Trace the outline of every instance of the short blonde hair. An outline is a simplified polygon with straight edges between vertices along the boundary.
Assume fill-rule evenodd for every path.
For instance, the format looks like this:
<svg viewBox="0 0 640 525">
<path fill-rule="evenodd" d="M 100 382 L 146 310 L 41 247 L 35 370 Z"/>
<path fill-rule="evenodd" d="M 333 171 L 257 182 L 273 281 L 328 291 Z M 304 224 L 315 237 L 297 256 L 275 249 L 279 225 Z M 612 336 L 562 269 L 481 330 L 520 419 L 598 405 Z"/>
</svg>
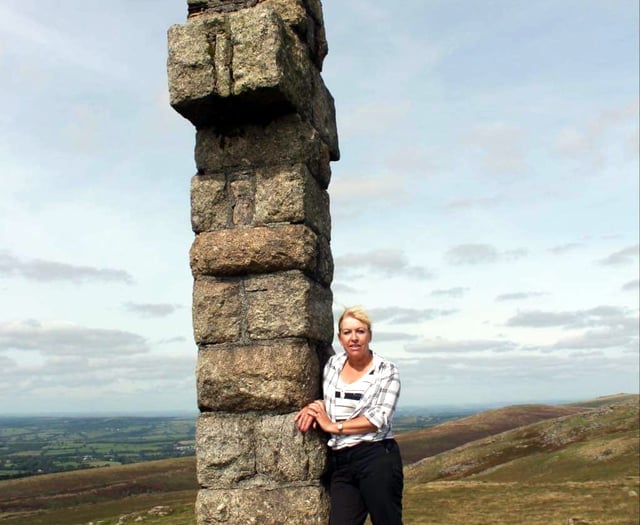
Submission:
<svg viewBox="0 0 640 525">
<path fill-rule="evenodd" d="M 363 307 L 360 306 L 346 307 L 339 319 L 338 324 L 338 333 L 340 331 L 341 324 L 344 318 L 348 317 L 352 317 L 365 324 L 371 333 L 371 320 L 368 314 Z"/>
</svg>

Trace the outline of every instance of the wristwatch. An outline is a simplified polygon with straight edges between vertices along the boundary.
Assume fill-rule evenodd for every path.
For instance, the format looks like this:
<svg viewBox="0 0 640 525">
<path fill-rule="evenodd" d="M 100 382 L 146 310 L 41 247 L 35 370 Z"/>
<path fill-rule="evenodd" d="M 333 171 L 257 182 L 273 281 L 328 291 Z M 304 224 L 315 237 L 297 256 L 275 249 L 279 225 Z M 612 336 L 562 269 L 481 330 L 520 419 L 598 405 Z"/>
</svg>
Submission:
<svg viewBox="0 0 640 525">
<path fill-rule="evenodd" d="M 341 422 L 339 422 L 337 426 L 338 433 L 341 434 L 342 434 L 343 430 L 343 423 Z"/>
</svg>

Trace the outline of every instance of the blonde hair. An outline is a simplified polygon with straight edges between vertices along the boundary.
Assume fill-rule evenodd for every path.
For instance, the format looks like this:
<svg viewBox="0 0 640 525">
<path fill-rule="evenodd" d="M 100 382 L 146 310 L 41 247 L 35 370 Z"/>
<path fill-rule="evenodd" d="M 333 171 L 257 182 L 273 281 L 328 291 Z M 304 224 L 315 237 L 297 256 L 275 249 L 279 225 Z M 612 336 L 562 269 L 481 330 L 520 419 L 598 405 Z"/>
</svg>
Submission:
<svg viewBox="0 0 640 525">
<path fill-rule="evenodd" d="M 339 319 L 338 324 L 338 333 L 340 331 L 341 324 L 344 318 L 348 317 L 352 317 L 365 324 L 371 333 L 371 320 L 368 314 L 363 307 L 360 306 L 346 307 Z"/>
</svg>

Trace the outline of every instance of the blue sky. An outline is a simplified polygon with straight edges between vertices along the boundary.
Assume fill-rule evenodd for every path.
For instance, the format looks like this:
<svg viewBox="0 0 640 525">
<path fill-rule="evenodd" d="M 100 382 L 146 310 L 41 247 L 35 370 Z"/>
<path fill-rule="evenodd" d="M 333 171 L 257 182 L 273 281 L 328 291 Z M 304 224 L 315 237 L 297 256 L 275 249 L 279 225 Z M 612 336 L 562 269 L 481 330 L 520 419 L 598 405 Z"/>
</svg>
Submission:
<svg viewBox="0 0 640 525">
<path fill-rule="evenodd" d="M 336 101 L 342 159 L 331 166 L 335 311 L 353 303 L 367 306 L 374 320 L 373 349 L 399 363 L 403 382 L 401 405 L 494 404 L 586 398 L 638 389 L 638 221 L 638 3 L 634 1 L 406 0 L 401 6 L 381 0 L 325 0 L 324 11 L 330 50 L 322 74 Z M 166 82 L 166 29 L 186 20 L 186 2 L 179 0 L 37 2 L 33 0 L 4 0 L 0 6 L 0 329 L 0 412 L 195 410 L 195 349 L 191 329 L 189 182 L 194 172 L 194 128 L 169 107 Z"/>
</svg>

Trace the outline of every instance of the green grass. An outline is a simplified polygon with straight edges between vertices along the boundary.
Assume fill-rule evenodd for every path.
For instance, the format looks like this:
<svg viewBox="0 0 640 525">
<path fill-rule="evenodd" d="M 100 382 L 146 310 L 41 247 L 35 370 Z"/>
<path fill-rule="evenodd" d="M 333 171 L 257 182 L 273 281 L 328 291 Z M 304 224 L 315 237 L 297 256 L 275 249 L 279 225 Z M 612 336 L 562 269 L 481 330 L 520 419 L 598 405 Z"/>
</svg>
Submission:
<svg viewBox="0 0 640 525">
<path fill-rule="evenodd" d="M 600 481 L 539 484 L 466 481 L 435 482 L 424 484 L 411 484 L 406 488 L 404 500 L 404 520 L 407 525 L 511 525 L 516 524 L 537 525 L 566 524 L 570 518 L 580 518 L 592 524 L 603 525 L 638 525 L 640 518 L 638 508 L 639 482 L 636 478 L 604 482 Z"/>
</svg>

